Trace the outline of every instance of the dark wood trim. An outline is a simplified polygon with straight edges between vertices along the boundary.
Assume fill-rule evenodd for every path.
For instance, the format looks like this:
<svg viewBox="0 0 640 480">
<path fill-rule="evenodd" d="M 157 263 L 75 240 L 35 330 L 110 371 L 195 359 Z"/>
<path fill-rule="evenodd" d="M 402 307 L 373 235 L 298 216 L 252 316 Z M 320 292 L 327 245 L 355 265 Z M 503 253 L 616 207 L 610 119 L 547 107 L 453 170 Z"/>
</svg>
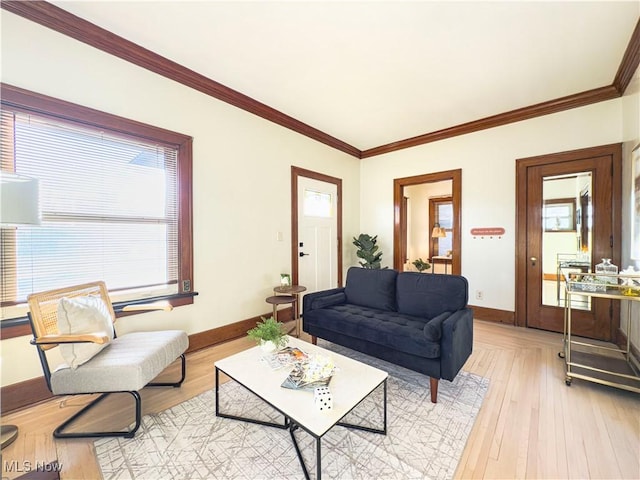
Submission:
<svg viewBox="0 0 640 480">
<path fill-rule="evenodd" d="M 0 397 L 2 401 L 0 405 L 2 415 L 12 411 L 27 407 L 40 402 L 54 398 L 46 385 L 45 377 L 37 377 L 25 381 L 5 386 L 0 389 Z M 189 335 L 189 345 L 187 354 L 232 340 L 244 337 L 249 329 L 254 327 L 262 316 L 270 316 L 272 311 L 265 314 L 213 329 Z M 279 321 L 290 322 L 293 318 L 293 311 L 291 307 L 278 310 Z M 37 355 L 34 347 L 33 355 Z"/>
<path fill-rule="evenodd" d="M 9 412 L 33 405 L 40 402 L 48 400 L 53 397 L 46 384 L 44 377 L 43 376 L 5 386 L 0 389 L 0 395 L 2 399 L 1 406 L 1 414 L 3 415 Z M 33 353 L 36 357 L 38 355 L 33 346 Z"/>
<path fill-rule="evenodd" d="M 189 347 L 186 353 L 190 353 L 246 336 L 247 331 L 255 326 L 261 319 L 261 317 L 267 317 L 272 315 L 271 311 L 261 315 L 243 320 L 216 328 L 190 335 L 189 336 Z M 293 309 L 289 307 L 278 310 L 278 320 L 285 323 L 293 320 Z"/>
<path fill-rule="evenodd" d="M 122 59 L 210 96 L 313 139 L 350 155 L 360 158 L 360 150 L 346 143 L 275 109 L 151 51 L 45 1 L 8 1 L 1 1 L 1 7 L 8 11 Z"/>
<path fill-rule="evenodd" d="M 616 88 L 620 95 L 623 95 L 631 81 L 640 64 L 640 19 L 639 19 L 633 32 L 612 85 Z"/>
<path fill-rule="evenodd" d="M 337 189 L 337 278 L 338 286 L 342 286 L 343 256 L 342 250 L 343 238 L 342 224 L 343 222 L 342 189 L 342 179 L 330 176 L 291 165 L 291 255 L 292 283 L 297 284 L 299 280 L 298 259 L 298 198 L 298 177 L 304 177 L 328 183 L 335 184 Z"/>
<path fill-rule="evenodd" d="M 168 295 L 142 299 L 137 301 L 125 302 L 118 302 L 113 305 L 115 313 L 117 319 L 128 316 L 150 313 L 152 311 L 138 311 L 126 312 L 121 309 L 126 305 L 138 303 L 146 303 L 154 301 L 167 301 L 174 307 L 183 306 L 193 304 L 193 297 L 198 295 L 197 291 L 191 293 Z M 21 317 L 4 319 L 0 323 L 0 340 L 4 340 L 22 336 L 33 336 L 27 313 Z"/>
<path fill-rule="evenodd" d="M 80 124 L 110 130 L 124 136 L 136 139 L 143 138 L 169 146 L 182 146 L 186 143 L 191 141 L 192 137 L 169 130 L 154 126 L 56 98 L 31 91 L 5 83 L 0 83 L 0 96 L 3 106 L 27 113 L 32 113 L 76 124 Z"/>
<path fill-rule="evenodd" d="M 194 237 L 193 228 L 193 140 L 190 136 L 188 139 L 181 143 L 178 149 L 178 179 L 177 179 L 179 208 L 178 229 L 178 246 L 180 258 L 179 271 L 179 280 L 178 292 L 185 292 L 185 280 L 189 280 L 189 287 L 188 292 L 193 292 L 195 287 L 194 271 L 194 254 L 193 241 Z"/>
<path fill-rule="evenodd" d="M 522 108 L 503 113 L 444 129 L 362 151 L 361 158 L 366 158 L 396 151 L 479 131 L 571 109 L 620 97 L 618 90 L 612 86 L 607 86 Z"/>
<path fill-rule="evenodd" d="M 404 187 L 426 183 L 431 183 L 448 180 L 452 180 L 452 196 L 454 217 L 453 222 L 453 237 L 452 274 L 461 275 L 461 238 L 462 234 L 461 225 L 462 172 L 460 169 L 438 172 L 408 177 L 394 179 L 394 236 L 393 259 L 393 268 L 397 270 L 401 270 L 403 265 L 401 249 L 402 235 L 402 220 L 401 216 L 404 193 Z"/>
<path fill-rule="evenodd" d="M 437 214 L 437 206 L 442 203 L 453 203 L 453 198 L 450 194 L 445 196 L 433 197 L 428 199 L 429 211 L 429 219 L 428 230 L 430 249 L 429 247 L 431 263 L 438 263 L 437 259 L 433 259 L 434 256 L 444 255 L 447 252 L 439 252 L 439 245 L 436 239 L 431 238 L 431 233 L 434 227 Z M 445 272 L 448 261 L 442 261 L 445 265 Z M 435 272 L 435 267 L 430 271 Z"/>
<path fill-rule="evenodd" d="M 362 151 L 357 148 L 281 112 L 138 45 L 45 1 L 26 1 L 4 0 L 0 4 L 3 9 L 163 76 L 320 142 L 357 158 L 366 158 L 474 132 L 616 98 L 623 94 L 640 62 L 640 21 L 636 26 L 612 85 L 594 89 L 507 112 Z"/>
<path fill-rule="evenodd" d="M 14 325 L 2 328 L 0 328 L 0 340 L 4 340 L 21 336 L 32 335 L 32 331 L 30 326 L 27 322 L 22 324 Z"/>
<path fill-rule="evenodd" d="M 621 240 L 620 236 L 622 231 L 621 223 L 622 181 L 622 144 L 610 144 L 601 146 L 593 147 L 531 157 L 516 160 L 516 223 L 515 284 L 525 288 L 516 288 L 515 295 L 515 325 L 526 327 L 527 307 L 527 227 L 527 169 L 532 166 L 552 164 L 597 157 L 608 156 L 612 157 L 612 190 L 613 202 L 612 206 L 613 252 L 612 257 L 614 261 L 619 262 L 621 251 Z M 614 302 L 614 319 L 619 311 L 619 302 Z M 614 338 L 615 332 L 611 332 L 611 338 Z"/>
<path fill-rule="evenodd" d="M 473 315 L 474 319 L 479 320 L 489 321 L 497 323 L 507 324 L 511 325 L 515 325 L 515 316 L 514 312 L 471 305 L 467 306 L 473 310 Z"/>
</svg>

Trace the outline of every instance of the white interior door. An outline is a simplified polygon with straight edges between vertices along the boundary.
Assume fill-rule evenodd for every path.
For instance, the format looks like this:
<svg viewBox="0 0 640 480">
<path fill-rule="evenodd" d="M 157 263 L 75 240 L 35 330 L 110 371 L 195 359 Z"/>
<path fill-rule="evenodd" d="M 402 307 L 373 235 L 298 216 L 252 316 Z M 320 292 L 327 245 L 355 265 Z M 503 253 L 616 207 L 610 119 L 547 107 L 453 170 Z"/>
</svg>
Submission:
<svg viewBox="0 0 640 480">
<path fill-rule="evenodd" d="M 337 227 L 337 185 L 303 176 L 298 176 L 298 276 L 298 284 L 307 287 L 306 293 L 337 287 L 338 250 Z"/>
</svg>

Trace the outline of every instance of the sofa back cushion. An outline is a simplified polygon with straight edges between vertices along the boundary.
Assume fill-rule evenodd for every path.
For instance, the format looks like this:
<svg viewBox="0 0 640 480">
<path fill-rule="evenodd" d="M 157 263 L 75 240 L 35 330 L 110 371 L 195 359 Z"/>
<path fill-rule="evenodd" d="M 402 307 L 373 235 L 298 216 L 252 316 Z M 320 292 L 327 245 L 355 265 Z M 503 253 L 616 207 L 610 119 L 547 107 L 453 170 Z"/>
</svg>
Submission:
<svg viewBox="0 0 640 480">
<path fill-rule="evenodd" d="M 356 267 L 352 267 L 348 270 L 345 291 L 347 303 L 380 310 L 389 311 L 396 311 L 396 280 L 398 272 L 392 269 L 367 269 Z"/>
<path fill-rule="evenodd" d="M 465 277 L 454 275 L 432 274 L 409 272 L 402 272 L 397 275 L 397 309 L 399 313 L 431 319 L 444 312 L 454 312 L 466 306 L 468 299 L 468 283 Z"/>
</svg>

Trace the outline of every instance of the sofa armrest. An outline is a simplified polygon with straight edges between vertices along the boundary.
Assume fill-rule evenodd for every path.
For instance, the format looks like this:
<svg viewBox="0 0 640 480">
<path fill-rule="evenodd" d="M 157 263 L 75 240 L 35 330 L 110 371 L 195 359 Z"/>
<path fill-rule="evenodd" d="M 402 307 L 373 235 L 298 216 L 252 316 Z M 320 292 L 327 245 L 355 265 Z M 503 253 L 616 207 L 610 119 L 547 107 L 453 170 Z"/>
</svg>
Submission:
<svg viewBox="0 0 640 480">
<path fill-rule="evenodd" d="M 302 317 L 306 313 L 316 309 L 324 308 L 328 306 L 340 304 L 346 302 L 346 296 L 344 292 L 344 287 L 337 288 L 315 292 L 308 294 L 303 297 L 303 308 Z"/>
<path fill-rule="evenodd" d="M 471 354 L 473 345 L 473 311 L 469 308 L 465 308 L 455 312 L 448 318 L 443 323 L 441 347 L 441 378 L 452 381 Z"/>
</svg>

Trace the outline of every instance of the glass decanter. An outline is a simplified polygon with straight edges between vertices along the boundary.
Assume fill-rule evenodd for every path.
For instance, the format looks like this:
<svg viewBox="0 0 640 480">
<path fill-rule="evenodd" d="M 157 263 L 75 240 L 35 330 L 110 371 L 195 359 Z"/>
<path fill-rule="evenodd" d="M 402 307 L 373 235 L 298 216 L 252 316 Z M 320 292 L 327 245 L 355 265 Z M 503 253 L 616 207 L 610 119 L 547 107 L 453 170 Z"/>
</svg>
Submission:
<svg viewBox="0 0 640 480">
<path fill-rule="evenodd" d="M 596 275 L 596 280 L 602 283 L 616 285 L 618 284 L 618 279 L 610 275 L 618 275 L 618 267 L 611 263 L 611 259 L 603 258 L 601 263 L 597 264 L 595 268 L 596 274 L 606 274 L 601 276 Z"/>
</svg>

